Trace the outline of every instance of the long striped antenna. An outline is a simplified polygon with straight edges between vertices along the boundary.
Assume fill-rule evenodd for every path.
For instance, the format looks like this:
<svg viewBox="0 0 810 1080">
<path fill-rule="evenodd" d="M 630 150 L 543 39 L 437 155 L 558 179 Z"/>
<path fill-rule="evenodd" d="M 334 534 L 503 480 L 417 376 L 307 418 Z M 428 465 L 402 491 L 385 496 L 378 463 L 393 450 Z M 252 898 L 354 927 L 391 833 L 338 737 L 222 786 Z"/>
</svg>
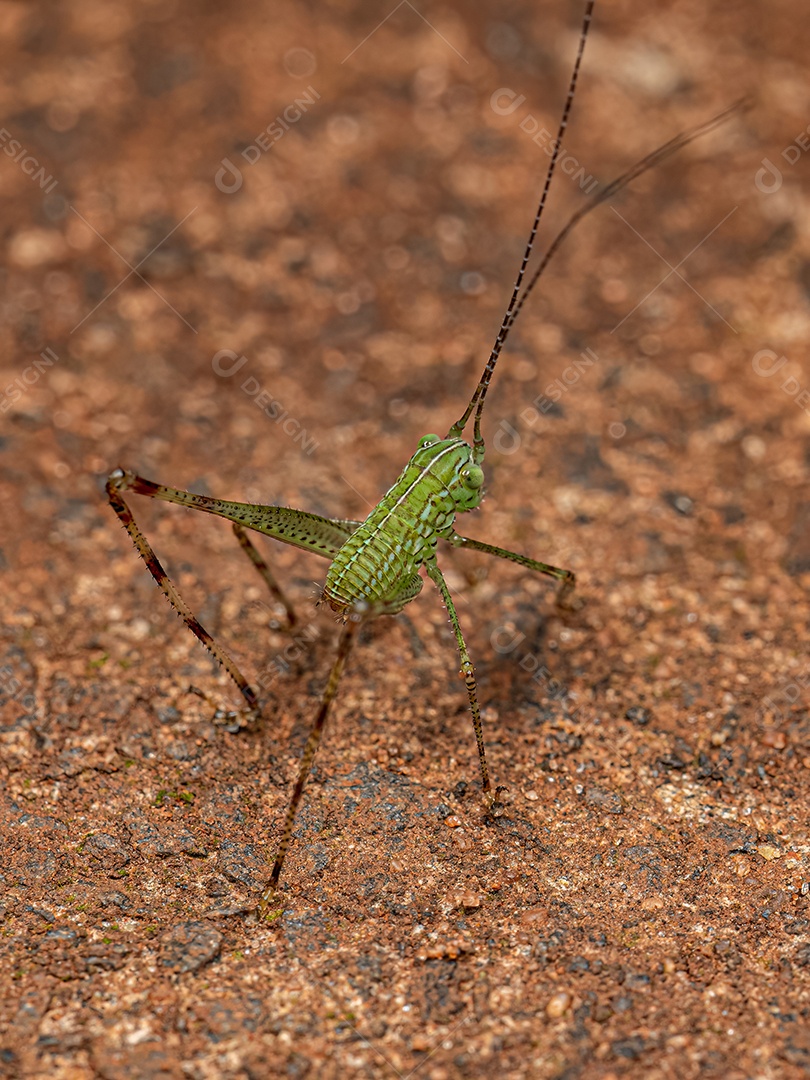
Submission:
<svg viewBox="0 0 810 1080">
<path fill-rule="evenodd" d="M 474 449 L 474 461 L 479 462 L 484 458 L 484 443 L 480 433 L 480 418 L 485 397 L 499 356 L 512 324 L 518 305 L 521 288 L 560 153 L 572 106 L 585 45 L 596 0 L 588 0 L 584 13 L 576 57 L 560 122 L 539 203 L 524 251 L 521 264 L 506 311 L 481 379 L 461 419 L 453 425 L 448 433 L 448 438 L 459 437 L 465 427 L 474 407 L 478 405 L 475 420 Z"/>
<path fill-rule="evenodd" d="M 573 229 L 584 217 L 598 206 L 607 201 L 636 178 L 656 166 L 695 139 L 714 130 L 732 116 L 751 107 L 754 101 L 749 97 L 742 97 L 708 120 L 676 135 L 640 160 L 600 190 L 594 193 L 592 198 L 574 213 L 555 237 L 544 254 L 538 267 L 525 287 L 512 311 L 506 330 L 511 329 L 526 300 L 556 252 Z"/>
<path fill-rule="evenodd" d="M 677 135 L 647 155 L 599 191 L 572 215 L 550 244 L 528 283 L 521 291 L 527 266 L 559 153 L 562 135 L 567 125 L 581 60 L 594 6 L 594 0 L 589 0 L 584 16 L 578 50 L 557 138 L 538 207 L 512 294 L 491 352 L 478 385 L 461 419 L 451 427 L 447 437 L 460 437 L 475 407 L 473 455 L 474 461 L 480 464 L 484 457 L 485 446 L 480 427 L 484 401 L 498 359 L 508 335 L 527 299 L 555 254 L 576 225 L 589 213 L 610 198 L 636 178 L 657 165 L 698 137 L 710 132 L 734 115 L 751 107 L 751 98 L 741 98 L 707 121 Z"/>
</svg>

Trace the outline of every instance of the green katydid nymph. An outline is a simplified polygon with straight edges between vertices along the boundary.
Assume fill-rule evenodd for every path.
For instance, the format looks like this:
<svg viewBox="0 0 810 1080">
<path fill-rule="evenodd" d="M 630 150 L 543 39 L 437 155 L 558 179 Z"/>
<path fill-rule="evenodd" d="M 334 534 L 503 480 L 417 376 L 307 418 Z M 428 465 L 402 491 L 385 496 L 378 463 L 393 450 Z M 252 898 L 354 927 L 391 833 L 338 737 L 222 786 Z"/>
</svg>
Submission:
<svg viewBox="0 0 810 1080">
<path fill-rule="evenodd" d="M 422 569 L 438 589 L 448 613 L 457 644 L 479 756 L 483 793 L 490 810 L 495 801 L 488 769 L 474 672 L 451 595 L 436 556 L 440 542 L 497 556 L 558 581 L 561 596 L 575 586 L 573 572 L 458 534 L 455 527 L 456 516 L 479 507 L 483 497 L 485 444 L 481 426 L 484 404 L 500 354 L 517 316 L 549 262 L 571 230 L 588 213 L 634 179 L 695 138 L 715 128 L 740 107 L 735 104 L 707 122 L 668 141 L 595 194 L 564 225 L 527 281 L 527 270 L 568 122 L 595 0 L 587 1 L 569 86 L 545 180 L 511 296 L 482 375 L 462 415 L 442 438 L 434 434 L 424 436 L 399 477 L 364 521 L 331 519 L 290 508 L 226 501 L 167 487 L 118 468 L 110 475 L 107 486 L 109 500 L 161 590 L 192 631 L 233 678 L 254 718 L 261 712 L 257 696 L 228 653 L 206 631 L 171 582 L 134 519 L 124 496 L 132 492 L 230 519 L 238 541 L 261 574 L 275 599 L 284 605 L 291 626 L 295 616 L 268 567 L 248 537 L 248 529 L 331 560 L 321 598 L 343 623 L 337 653 L 305 748 L 283 826 L 277 854 L 259 909 L 265 910 L 278 885 L 305 783 L 358 628 L 369 618 L 399 613 L 422 590 Z M 468 443 L 462 436 L 472 417 L 472 437 Z"/>
</svg>

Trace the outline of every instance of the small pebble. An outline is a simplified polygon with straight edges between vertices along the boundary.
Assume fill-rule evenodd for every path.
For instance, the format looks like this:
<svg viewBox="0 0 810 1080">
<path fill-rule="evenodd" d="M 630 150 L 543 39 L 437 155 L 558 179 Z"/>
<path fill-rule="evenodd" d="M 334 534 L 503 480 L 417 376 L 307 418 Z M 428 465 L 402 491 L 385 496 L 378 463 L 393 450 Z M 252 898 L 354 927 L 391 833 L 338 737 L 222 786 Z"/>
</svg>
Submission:
<svg viewBox="0 0 810 1080">
<path fill-rule="evenodd" d="M 480 908 L 483 902 L 483 898 L 478 894 L 468 890 L 454 895 L 451 899 L 454 907 L 461 907 L 467 909 L 476 909 Z"/>
<path fill-rule="evenodd" d="M 787 737 L 784 731 L 776 729 L 766 729 L 761 736 L 761 742 L 765 745 L 777 749 L 784 749 L 787 744 Z"/>
<path fill-rule="evenodd" d="M 561 992 L 554 995 L 549 1001 L 546 1006 L 546 1014 L 551 1019 L 556 1019 L 562 1017 L 569 1007 L 571 999 L 570 995 L 566 992 Z"/>
<path fill-rule="evenodd" d="M 524 911 L 520 918 L 521 925 L 532 925 L 538 923 L 544 923 L 548 922 L 549 916 L 547 909 L 543 908 L 534 908 Z"/>
<path fill-rule="evenodd" d="M 446 942 L 430 944 L 417 953 L 417 959 L 423 961 L 438 959 L 443 959 L 456 960 L 463 951 L 466 951 L 461 943 L 454 941 L 446 941 Z"/>
<path fill-rule="evenodd" d="M 650 896 L 652 897 L 647 897 L 642 901 L 641 906 L 643 910 L 658 910 L 663 908 L 663 899 L 659 896 Z"/>
</svg>

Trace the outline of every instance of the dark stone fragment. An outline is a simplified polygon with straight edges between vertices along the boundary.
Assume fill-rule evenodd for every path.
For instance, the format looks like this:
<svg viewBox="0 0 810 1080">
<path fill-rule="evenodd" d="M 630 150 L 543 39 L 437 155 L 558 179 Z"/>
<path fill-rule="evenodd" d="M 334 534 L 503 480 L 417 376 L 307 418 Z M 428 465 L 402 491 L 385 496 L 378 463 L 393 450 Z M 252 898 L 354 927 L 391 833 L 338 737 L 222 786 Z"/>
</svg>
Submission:
<svg viewBox="0 0 810 1080">
<path fill-rule="evenodd" d="M 586 791 L 585 796 L 587 804 L 608 813 L 615 814 L 622 814 L 624 811 L 622 800 L 619 794 L 597 786 L 589 786 Z"/>
<path fill-rule="evenodd" d="M 611 1048 L 615 1056 L 635 1060 L 641 1057 L 646 1048 L 645 1041 L 639 1036 L 634 1036 L 627 1039 L 617 1040 L 612 1044 Z"/>
<path fill-rule="evenodd" d="M 640 706 L 632 706 L 626 710 L 625 717 L 637 726 L 641 727 L 645 726 L 650 722 L 651 714 L 649 710 Z"/>
<path fill-rule="evenodd" d="M 219 872 L 227 879 L 244 885 L 251 889 L 257 889 L 262 885 L 267 874 L 267 864 L 256 846 L 249 844 L 239 844 L 229 841 L 224 841 L 220 848 L 217 861 Z"/>
<path fill-rule="evenodd" d="M 106 870 L 111 871 L 117 871 L 124 867 L 130 860 L 130 856 L 126 847 L 115 837 L 106 833 L 94 833 L 81 845 L 80 854 L 88 856 Z"/>
<path fill-rule="evenodd" d="M 197 971 L 218 956 L 222 945 L 223 935 L 208 923 L 200 921 L 188 921 L 175 926 L 162 937 L 161 960 L 164 965 L 181 972 Z"/>
<path fill-rule="evenodd" d="M 665 502 L 681 515 L 687 517 L 691 516 L 694 511 L 694 502 L 691 497 L 682 493 L 667 491 L 662 493 Z"/>
</svg>

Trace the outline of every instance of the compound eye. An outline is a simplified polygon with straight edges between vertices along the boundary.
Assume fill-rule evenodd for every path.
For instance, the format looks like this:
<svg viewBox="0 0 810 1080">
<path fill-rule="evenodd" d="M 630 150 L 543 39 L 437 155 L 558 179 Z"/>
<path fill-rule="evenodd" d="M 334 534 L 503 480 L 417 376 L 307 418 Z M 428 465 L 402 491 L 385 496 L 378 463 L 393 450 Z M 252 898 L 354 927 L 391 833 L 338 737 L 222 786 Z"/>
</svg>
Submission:
<svg viewBox="0 0 810 1080">
<path fill-rule="evenodd" d="M 461 475 L 467 486 L 476 489 L 480 488 L 484 481 L 484 473 L 482 468 L 476 465 L 471 465 L 462 470 Z"/>
<path fill-rule="evenodd" d="M 419 443 L 419 449 L 423 449 L 439 442 L 440 438 L 437 434 L 431 433 L 422 437 Z"/>
</svg>

